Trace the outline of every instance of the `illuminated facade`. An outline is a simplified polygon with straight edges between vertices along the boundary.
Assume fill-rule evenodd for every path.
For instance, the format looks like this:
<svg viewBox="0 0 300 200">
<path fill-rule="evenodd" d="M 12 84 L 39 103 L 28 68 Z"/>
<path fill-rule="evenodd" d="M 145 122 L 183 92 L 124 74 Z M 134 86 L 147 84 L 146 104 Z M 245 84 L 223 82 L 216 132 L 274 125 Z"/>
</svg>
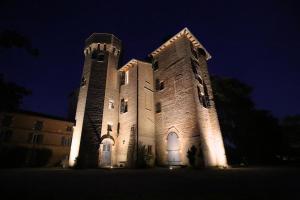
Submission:
<svg viewBox="0 0 300 200">
<path fill-rule="evenodd" d="M 14 167 L 45 166 L 49 167 L 58 166 L 67 166 L 72 138 L 72 134 L 74 123 L 65 119 L 28 111 L 16 111 L 14 112 L 4 112 L 0 113 L 0 149 L 1 167 L 6 164 L 10 167 Z M 14 164 L 10 164 L 11 161 Z"/>
<path fill-rule="evenodd" d="M 85 61 L 78 99 L 76 114 L 76 124 L 74 130 L 69 163 L 71 167 L 77 161 L 88 167 L 133 166 L 142 159 L 149 165 L 190 165 L 186 154 L 194 145 L 197 149 L 196 164 L 209 167 L 216 166 L 227 166 L 227 162 L 221 133 L 213 99 L 212 90 L 206 62 L 211 56 L 189 30 L 185 28 L 150 54 L 152 63 L 132 59 L 122 67 L 117 66 L 121 49 L 121 41 L 111 34 L 97 33 L 92 34 L 86 41 L 84 52 L 85 56 Z"/>
</svg>

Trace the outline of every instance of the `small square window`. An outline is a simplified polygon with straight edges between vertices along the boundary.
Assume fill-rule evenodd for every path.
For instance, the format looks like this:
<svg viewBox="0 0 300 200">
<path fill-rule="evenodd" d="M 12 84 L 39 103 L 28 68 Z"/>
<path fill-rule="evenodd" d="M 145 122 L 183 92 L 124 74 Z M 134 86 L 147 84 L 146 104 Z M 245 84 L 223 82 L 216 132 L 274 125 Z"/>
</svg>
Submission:
<svg viewBox="0 0 300 200">
<path fill-rule="evenodd" d="M 156 81 L 156 89 L 157 91 L 162 90 L 165 88 L 164 81 L 160 81 L 158 78 Z"/>
<path fill-rule="evenodd" d="M 104 62 L 105 56 L 103 53 L 101 53 L 97 54 L 97 58 L 96 56 L 97 62 Z"/>
</svg>

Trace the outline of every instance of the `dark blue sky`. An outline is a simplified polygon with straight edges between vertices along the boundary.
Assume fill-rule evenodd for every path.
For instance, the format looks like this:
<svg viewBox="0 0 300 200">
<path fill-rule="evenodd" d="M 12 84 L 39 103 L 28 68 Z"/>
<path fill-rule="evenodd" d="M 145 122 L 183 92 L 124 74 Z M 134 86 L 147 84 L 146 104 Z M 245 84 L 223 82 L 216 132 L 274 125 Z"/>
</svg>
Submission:
<svg viewBox="0 0 300 200">
<path fill-rule="evenodd" d="M 150 1 L 84 1 L 80 3 L 76 1 L 31 1 L 2 0 L 0 4 L 0 30 L 8 29 L 15 30 L 31 38 L 34 47 L 40 49 L 40 56 L 36 58 L 30 55 L 23 49 L 0 50 L 0 73 L 4 73 L 7 79 L 18 83 L 32 90 L 33 94 L 25 98 L 23 108 L 34 111 L 61 116 L 66 115 L 67 107 L 67 96 L 74 88 L 79 86 L 83 63 L 83 49 L 84 41 L 92 32 L 106 32 L 113 33 L 122 40 L 124 46 L 125 62 L 131 58 L 143 59 L 149 53 L 160 45 L 163 38 L 168 35 L 173 35 L 187 26 L 211 54 L 213 58 L 209 62 L 209 69 L 212 74 L 237 78 L 254 87 L 253 98 L 258 108 L 269 109 L 276 117 L 282 117 L 289 114 L 299 114 L 300 84 L 299 76 L 300 58 L 298 54 L 300 49 L 300 31 L 299 2 L 290 0 L 252 1 L 213 1 Z"/>
</svg>

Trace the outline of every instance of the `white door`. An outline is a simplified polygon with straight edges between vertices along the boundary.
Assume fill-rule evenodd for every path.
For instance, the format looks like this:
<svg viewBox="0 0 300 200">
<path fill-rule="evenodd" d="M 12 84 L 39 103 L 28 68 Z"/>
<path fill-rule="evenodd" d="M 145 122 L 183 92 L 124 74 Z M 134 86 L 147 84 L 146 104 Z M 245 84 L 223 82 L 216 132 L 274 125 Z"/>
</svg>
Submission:
<svg viewBox="0 0 300 200">
<path fill-rule="evenodd" d="M 176 133 L 172 132 L 168 135 L 167 139 L 167 143 L 168 157 L 168 161 L 169 165 L 180 165 L 180 158 L 179 149 L 180 151 L 179 144 L 178 135 Z"/>
</svg>

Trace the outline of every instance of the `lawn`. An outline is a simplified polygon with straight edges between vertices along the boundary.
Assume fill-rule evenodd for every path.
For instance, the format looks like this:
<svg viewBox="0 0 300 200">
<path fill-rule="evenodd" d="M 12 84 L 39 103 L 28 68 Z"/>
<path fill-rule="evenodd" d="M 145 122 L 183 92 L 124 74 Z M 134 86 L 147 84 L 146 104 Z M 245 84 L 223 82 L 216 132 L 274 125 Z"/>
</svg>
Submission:
<svg viewBox="0 0 300 200">
<path fill-rule="evenodd" d="M 38 199 L 42 200 L 47 199 L 95 199 L 99 200 L 118 199 L 129 199 L 133 200 L 152 199 L 184 199 L 182 200 L 194 199 L 204 200 L 217 199 L 300 199 L 300 171 L 296 168 L 267 168 L 235 168 L 223 170 L 206 170 L 176 169 L 170 170 L 166 168 L 147 169 L 143 170 L 125 169 L 99 169 L 81 170 L 59 169 L 20 169 L 0 170 L 1 189 L 1 200 L 8 199 Z"/>
</svg>

